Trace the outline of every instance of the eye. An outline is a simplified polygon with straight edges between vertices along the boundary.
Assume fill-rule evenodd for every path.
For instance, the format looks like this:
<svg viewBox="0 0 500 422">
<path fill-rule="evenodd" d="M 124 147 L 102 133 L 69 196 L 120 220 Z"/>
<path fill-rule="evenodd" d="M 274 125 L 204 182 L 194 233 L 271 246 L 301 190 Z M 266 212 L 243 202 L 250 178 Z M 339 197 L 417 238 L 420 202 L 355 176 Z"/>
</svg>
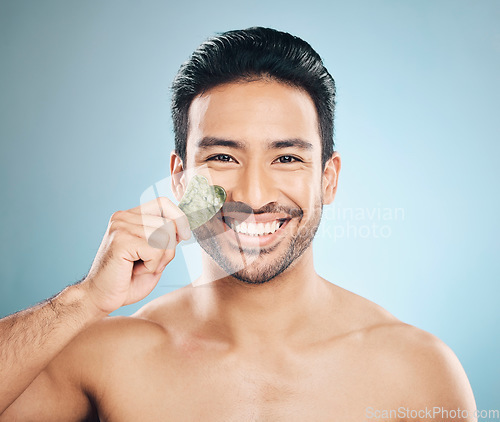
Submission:
<svg viewBox="0 0 500 422">
<path fill-rule="evenodd" d="M 297 162 L 302 162 L 302 160 L 301 160 L 296 157 L 289 155 L 286 155 L 278 157 L 276 161 L 283 164 Z"/>
<path fill-rule="evenodd" d="M 224 154 L 218 154 L 208 158 L 207 161 L 213 161 L 228 162 L 235 161 L 230 155 Z"/>
</svg>

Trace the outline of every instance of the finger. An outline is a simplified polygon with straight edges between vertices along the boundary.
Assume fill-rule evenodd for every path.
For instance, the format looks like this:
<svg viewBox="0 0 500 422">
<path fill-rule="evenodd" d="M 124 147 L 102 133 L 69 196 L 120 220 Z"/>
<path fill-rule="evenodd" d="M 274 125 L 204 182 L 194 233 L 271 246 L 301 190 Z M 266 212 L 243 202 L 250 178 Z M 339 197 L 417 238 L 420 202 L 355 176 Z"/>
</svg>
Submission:
<svg viewBox="0 0 500 422">
<path fill-rule="evenodd" d="M 166 216 L 165 210 L 166 211 L 172 206 L 176 207 L 174 203 L 169 199 L 165 197 L 158 197 L 142 204 L 127 211 L 137 214 L 161 215 Z"/>
<path fill-rule="evenodd" d="M 153 273 L 156 274 L 162 273 L 168 264 L 172 261 L 175 256 L 175 249 L 170 250 L 166 250 L 162 257 L 157 264 L 156 269 Z M 134 275 L 142 275 L 147 273 L 151 273 L 151 270 L 147 267 L 153 267 L 153 263 L 147 266 L 142 261 L 138 261 L 134 263 L 134 267 L 133 271 Z"/>
<path fill-rule="evenodd" d="M 149 215 L 137 214 L 127 211 L 120 211 L 115 213 L 110 221 L 111 224 L 118 224 L 115 222 L 119 221 L 144 227 L 145 237 L 147 240 L 159 227 L 165 226 L 164 229 L 171 229 L 170 235 L 174 238 L 187 240 L 190 236 L 190 229 L 186 236 L 186 233 L 181 233 L 181 229 L 178 227 L 182 227 L 183 223 L 182 219 L 173 220 L 154 215 Z"/>
<path fill-rule="evenodd" d="M 151 218 L 150 224 L 156 224 L 153 226 L 145 226 L 133 223 L 124 219 L 116 219 L 111 221 L 109 225 L 109 233 L 112 235 L 117 232 L 121 232 L 128 233 L 144 240 L 152 247 L 158 249 L 175 249 L 178 242 L 177 230 L 174 222 L 160 217 Z M 140 219 L 140 215 L 132 218 L 133 219 Z"/>
<path fill-rule="evenodd" d="M 155 229 L 163 225 L 173 224 L 177 232 L 177 226 L 182 225 L 182 221 L 177 221 L 170 218 L 164 218 L 159 216 L 153 215 L 142 215 L 129 212 L 125 211 L 118 214 L 115 220 L 125 221 L 125 222 Z M 151 230 L 148 234 L 148 237 L 151 233 Z M 179 232 L 179 237 L 181 237 L 180 234 Z"/>
<path fill-rule="evenodd" d="M 145 216 L 146 215 L 160 216 L 174 221 L 177 228 L 180 238 L 185 240 L 189 239 L 191 235 L 191 231 L 187 217 L 180 208 L 167 198 L 165 197 L 160 197 L 129 210 L 132 213 Z"/>
<path fill-rule="evenodd" d="M 116 243 L 115 249 L 120 256 L 129 261 L 134 263 L 135 274 L 137 271 L 136 267 L 139 267 L 141 273 L 157 273 L 158 269 L 170 261 L 175 255 L 175 242 L 170 242 L 168 246 L 164 249 L 152 246 L 142 237 L 135 235 L 130 231 L 123 230 L 119 231 L 115 231 L 112 236 L 112 241 Z"/>
</svg>

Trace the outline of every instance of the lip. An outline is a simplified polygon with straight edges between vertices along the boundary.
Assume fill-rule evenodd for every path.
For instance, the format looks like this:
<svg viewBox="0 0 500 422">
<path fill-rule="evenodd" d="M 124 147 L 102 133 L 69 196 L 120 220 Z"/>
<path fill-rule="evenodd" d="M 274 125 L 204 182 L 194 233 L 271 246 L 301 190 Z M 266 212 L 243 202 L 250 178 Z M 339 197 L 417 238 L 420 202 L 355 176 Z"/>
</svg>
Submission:
<svg viewBox="0 0 500 422">
<path fill-rule="evenodd" d="M 229 236 L 230 240 L 231 241 L 239 246 L 252 248 L 269 246 L 278 241 L 283 237 L 285 228 L 291 220 L 291 218 L 282 216 L 277 217 L 273 215 L 262 216 L 256 215 L 248 218 L 244 221 L 249 222 L 264 223 L 276 220 L 284 220 L 282 225 L 274 233 L 257 236 L 254 236 L 235 232 L 226 222 L 223 217 L 220 217 L 224 227 L 225 235 Z M 254 217 L 260 217 L 258 219 Z"/>
</svg>

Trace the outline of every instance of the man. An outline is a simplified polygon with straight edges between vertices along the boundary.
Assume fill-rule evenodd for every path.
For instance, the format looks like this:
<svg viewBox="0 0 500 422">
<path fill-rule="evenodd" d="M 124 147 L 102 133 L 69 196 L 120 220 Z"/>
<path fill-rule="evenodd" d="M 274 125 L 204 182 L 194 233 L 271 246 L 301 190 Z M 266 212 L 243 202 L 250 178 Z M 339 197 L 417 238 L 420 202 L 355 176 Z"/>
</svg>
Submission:
<svg viewBox="0 0 500 422">
<path fill-rule="evenodd" d="M 44 303 L 1 320 L 0 421 L 244 421 L 330 421 L 450 419 L 445 412 L 461 411 L 460 420 L 474 420 L 474 399 L 466 375 L 453 353 L 436 337 L 401 322 L 376 305 L 321 278 L 314 270 L 311 241 L 319 224 L 323 205 L 335 200 L 341 157 L 333 149 L 334 82 L 315 51 L 304 41 L 290 35 L 263 27 L 225 33 L 203 43 L 181 68 L 173 84 L 172 108 L 177 147 L 171 157 L 172 188 L 180 200 L 190 180 L 189 171 L 203 175 L 227 191 L 226 203 L 220 212 L 194 233 L 203 249 L 203 275 L 194 283 L 151 302 L 131 317 L 105 317 L 121 306 L 138 301 L 150 293 L 174 255 L 177 243 L 190 237 L 189 221 L 178 207 L 164 197 L 113 215 L 87 278 Z M 153 232 L 161 247 L 150 242 Z"/>
</svg>

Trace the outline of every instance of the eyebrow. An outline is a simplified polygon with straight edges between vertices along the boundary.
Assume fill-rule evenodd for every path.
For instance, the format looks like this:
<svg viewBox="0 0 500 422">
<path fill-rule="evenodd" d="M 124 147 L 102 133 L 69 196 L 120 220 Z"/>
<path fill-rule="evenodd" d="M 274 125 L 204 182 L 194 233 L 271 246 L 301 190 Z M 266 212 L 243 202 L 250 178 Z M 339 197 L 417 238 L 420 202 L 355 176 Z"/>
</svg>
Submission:
<svg viewBox="0 0 500 422">
<path fill-rule="evenodd" d="M 313 145 L 309 142 L 301 139 L 295 138 L 297 139 L 290 139 L 280 140 L 274 141 L 269 144 L 268 149 L 279 149 L 292 147 L 304 150 L 311 150 L 313 149 Z"/>
<path fill-rule="evenodd" d="M 242 150 L 246 149 L 244 142 L 229 139 L 225 139 L 213 137 L 204 137 L 197 143 L 197 147 L 201 149 L 206 149 L 217 146 L 228 147 Z M 309 142 L 299 138 L 295 138 L 293 139 L 289 139 L 279 140 L 273 141 L 269 143 L 267 148 L 268 150 L 289 148 L 292 147 L 304 150 L 313 150 L 313 145 Z"/>
<path fill-rule="evenodd" d="M 224 139 L 212 137 L 204 137 L 197 143 L 197 147 L 201 149 L 207 149 L 212 147 L 219 146 L 228 147 L 238 149 L 245 149 L 245 146 L 243 142 L 233 140 L 229 139 Z"/>
</svg>

